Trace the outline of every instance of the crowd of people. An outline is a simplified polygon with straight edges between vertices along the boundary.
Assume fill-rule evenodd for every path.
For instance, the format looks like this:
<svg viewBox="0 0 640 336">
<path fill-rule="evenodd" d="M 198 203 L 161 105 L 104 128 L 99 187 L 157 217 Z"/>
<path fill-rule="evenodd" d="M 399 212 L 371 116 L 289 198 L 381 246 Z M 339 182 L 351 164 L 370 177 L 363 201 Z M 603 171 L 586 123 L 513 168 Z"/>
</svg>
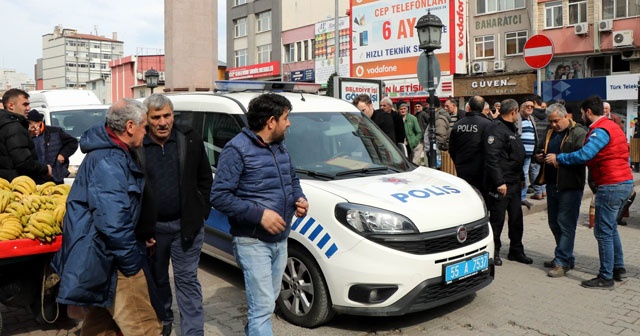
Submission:
<svg viewBox="0 0 640 336">
<path fill-rule="evenodd" d="M 24 174 L 39 182 L 61 183 L 68 174 L 68 159 L 79 146 L 86 155 L 68 196 L 62 247 L 52 261 L 53 270 L 61 276 L 57 302 L 70 306 L 73 317 L 83 318 L 82 335 L 171 335 L 174 318 L 169 268 L 171 264 L 182 335 L 205 335 L 202 290 L 197 275 L 200 253 L 204 238 L 204 224 L 212 205 L 229 218 L 234 255 L 243 272 L 248 308 L 247 335 L 272 335 L 271 319 L 287 257 L 287 241 L 293 217 L 305 217 L 309 206 L 283 142 L 288 126 L 291 103 L 281 95 L 265 93 L 249 102 L 246 127 L 223 147 L 214 179 L 201 136 L 191 129 L 175 126 L 172 101 L 162 94 L 153 94 L 141 102 L 124 98 L 110 106 L 104 122 L 86 130 L 79 142 L 59 128 L 45 125 L 43 115 L 30 107 L 28 92 L 17 89 L 6 90 L 0 115 L 0 177 L 10 180 Z M 501 266 L 501 237 L 506 218 L 509 241 L 507 259 L 529 265 L 534 261 L 525 254 L 522 206 L 530 208 L 526 189 L 532 185 L 534 199 L 546 199 L 549 228 L 556 243 L 553 259 L 544 262 L 549 277 L 562 277 L 577 264 L 573 252 L 580 205 L 587 180 L 594 191 L 594 232 L 601 264 L 596 277 L 581 283 L 585 288 L 611 288 L 626 275 L 622 246 L 617 228 L 620 215 L 634 195 L 626 136 L 610 112 L 610 106 L 594 95 L 580 104 L 582 123 L 577 122 L 560 101 L 547 106 L 535 94 L 520 101 L 509 98 L 491 105 L 478 95 L 470 98 L 463 111 L 452 97 L 433 110 L 423 102 L 412 106 L 401 102 L 395 112 L 391 99 L 384 98 L 376 110 L 369 96 L 360 94 L 352 103 L 378 126 L 415 164 L 424 164 L 428 156 L 431 130 L 435 131 L 436 149 L 450 153 L 458 176 L 480 191 L 487 205 L 495 246 L 494 265 Z M 430 113 L 434 113 L 435 126 L 430 128 Z"/>
</svg>

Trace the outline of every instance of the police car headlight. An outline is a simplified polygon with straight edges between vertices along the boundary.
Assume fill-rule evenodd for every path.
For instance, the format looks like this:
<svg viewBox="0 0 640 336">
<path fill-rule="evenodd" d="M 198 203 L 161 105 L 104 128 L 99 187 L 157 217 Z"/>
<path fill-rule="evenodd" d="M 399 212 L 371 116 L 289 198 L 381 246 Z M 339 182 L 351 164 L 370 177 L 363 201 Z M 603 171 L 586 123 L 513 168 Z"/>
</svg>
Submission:
<svg viewBox="0 0 640 336">
<path fill-rule="evenodd" d="M 335 215 L 338 221 L 356 231 L 360 233 L 369 234 L 400 234 L 417 233 L 419 232 L 415 225 L 406 217 L 396 213 L 381 209 L 357 204 L 345 203 L 339 203 L 335 209 Z"/>
</svg>

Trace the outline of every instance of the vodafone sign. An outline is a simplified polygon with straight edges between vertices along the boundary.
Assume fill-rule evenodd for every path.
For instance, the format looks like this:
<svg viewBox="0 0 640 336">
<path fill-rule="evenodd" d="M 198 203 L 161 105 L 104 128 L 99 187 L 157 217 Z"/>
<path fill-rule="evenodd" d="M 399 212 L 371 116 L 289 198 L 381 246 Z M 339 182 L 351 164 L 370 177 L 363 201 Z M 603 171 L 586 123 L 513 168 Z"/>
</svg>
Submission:
<svg viewBox="0 0 640 336">
<path fill-rule="evenodd" d="M 549 64 L 553 56 L 553 43 L 546 35 L 535 35 L 528 39 L 524 46 L 523 54 L 524 60 L 531 68 L 538 69 L 545 67 Z"/>
</svg>

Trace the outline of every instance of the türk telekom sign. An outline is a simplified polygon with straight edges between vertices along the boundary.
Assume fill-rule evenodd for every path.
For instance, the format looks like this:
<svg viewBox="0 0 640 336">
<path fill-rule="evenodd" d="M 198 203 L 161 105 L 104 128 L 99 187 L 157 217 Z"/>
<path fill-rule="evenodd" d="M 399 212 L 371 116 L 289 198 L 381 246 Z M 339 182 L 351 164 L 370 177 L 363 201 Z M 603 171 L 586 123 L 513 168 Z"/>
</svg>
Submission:
<svg viewBox="0 0 640 336">
<path fill-rule="evenodd" d="M 276 76 L 280 75 L 280 62 L 275 61 L 273 62 L 263 63 L 254 65 L 232 68 L 228 70 L 229 75 L 229 79 L 248 79 L 264 77 L 269 77 Z"/>
<path fill-rule="evenodd" d="M 464 0 L 351 0 L 352 61 L 351 70 L 351 77 L 364 78 L 381 78 L 385 79 L 404 78 L 415 75 L 418 58 L 422 51 L 419 47 L 419 41 L 415 27 L 418 20 L 429 11 L 440 18 L 444 25 L 440 49 L 434 51 L 439 61 L 442 75 L 447 75 L 455 73 L 466 73 L 466 7 Z"/>
</svg>

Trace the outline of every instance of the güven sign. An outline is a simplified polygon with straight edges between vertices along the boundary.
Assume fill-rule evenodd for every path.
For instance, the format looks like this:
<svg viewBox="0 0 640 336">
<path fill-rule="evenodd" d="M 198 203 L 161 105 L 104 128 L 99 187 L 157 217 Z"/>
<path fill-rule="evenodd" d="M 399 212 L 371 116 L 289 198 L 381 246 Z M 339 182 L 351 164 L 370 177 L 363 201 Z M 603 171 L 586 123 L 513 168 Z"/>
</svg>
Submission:
<svg viewBox="0 0 640 336">
<path fill-rule="evenodd" d="M 547 36 L 538 34 L 533 36 L 526 41 L 523 52 L 524 61 L 532 68 L 537 69 L 543 68 L 549 64 L 553 56 L 553 43 Z"/>
</svg>

